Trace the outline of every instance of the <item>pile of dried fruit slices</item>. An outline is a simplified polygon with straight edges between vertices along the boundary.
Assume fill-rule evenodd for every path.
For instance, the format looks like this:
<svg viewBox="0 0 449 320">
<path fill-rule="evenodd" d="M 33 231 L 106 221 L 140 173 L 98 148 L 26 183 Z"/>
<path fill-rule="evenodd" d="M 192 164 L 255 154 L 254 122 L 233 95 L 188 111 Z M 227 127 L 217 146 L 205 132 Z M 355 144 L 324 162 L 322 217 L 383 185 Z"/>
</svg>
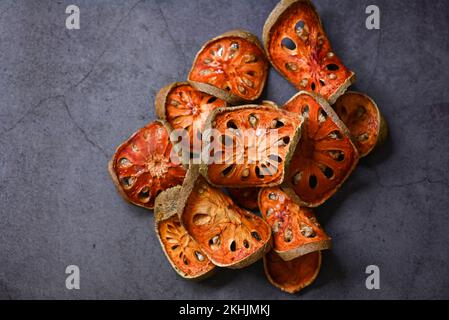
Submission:
<svg viewBox="0 0 449 320">
<path fill-rule="evenodd" d="M 345 91 L 355 80 L 355 74 L 348 70 L 332 49 L 317 12 L 309 0 L 281 0 L 271 13 L 263 28 L 263 47 L 257 37 L 243 30 L 230 31 L 208 41 L 197 54 L 186 82 L 172 83 L 161 89 L 154 100 L 158 119 L 136 132 L 118 148 L 109 164 L 109 171 L 121 195 L 132 204 L 155 210 L 155 229 L 164 253 L 176 272 L 184 278 L 197 279 L 210 275 L 218 267 L 243 268 L 263 258 L 266 276 L 273 285 L 288 293 L 294 293 L 311 284 L 319 272 L 321 264 L 321 251 L 331 247 L 331 239 L 319 223 L 312 209 L 322 204 L 335 193 L 355 168 L 360 158 L 366 156 L 385 139 L 387 132 L 386 123 L 374 101 L 363 93 Z M 265 86 L 270 64 L 300 91 L 281 107 L 271 101 L 258 101 Z M 204 151 L 192 142 L 208 140 L 203 133 L 211 128 L 219 135 L 213 151 L 205 152 L 223 161 L 211 161 L 200 156 Z M 170 134 L 179 129 L 184 131 L 184 139 L 174 139 Z M 182 141 L 188 142 L 188 154 L 180 153 Z M 254 161 L 250 155 L 257 148 L 262 149 L 258 158 Z M 200 158 L 199 165 L 191 160 Z"/>
</svg>

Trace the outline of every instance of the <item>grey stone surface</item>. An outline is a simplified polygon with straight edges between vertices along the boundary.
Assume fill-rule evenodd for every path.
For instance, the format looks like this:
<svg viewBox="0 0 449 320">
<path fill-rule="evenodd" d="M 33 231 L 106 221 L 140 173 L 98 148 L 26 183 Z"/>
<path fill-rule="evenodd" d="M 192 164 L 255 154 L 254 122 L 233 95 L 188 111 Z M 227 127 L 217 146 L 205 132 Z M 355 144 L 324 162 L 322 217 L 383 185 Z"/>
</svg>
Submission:
<svg viewBox="0 0 449 320">
<path fill-rule="evenodd" d="M 155 118 L 153 107 L 155 93 L 167 83 L 185 79 L 195 53 L 207 39 L 233 28 L 245 28 L 260 36 L 265 19 L 275 4 L 276 0 L 102 1 L 75 0 L 65 1 L 24 1 L 2 0 L 0 7 L 0 298 L 51 298 L 74 299 L 80 298 L 307 299 L 336 299 L 449 298 L 449 187 L 449 5 L 447 1 L 366 1 L 315 1 L 335 50 L 358 77 L 355 89 L 368 93 L 377 101 L 390 125 L 390 136 L 385 146 L 361 164 L 338 194 L 317 210 L 317 215 L 334 239 L 334 250 L 324 253 L 322 270 L 315 284 L 299 295 L 287 295 L 274 288 L 265 280 L 261 262 L 241 271 L 222 270 L 214 278 L 198 283 L 184 281 L 174 273 L 163 255 L 153 231 L 153 218 L 151 212 L 126 204 L 117 193 L 107 173 L 106 165 L 116 146 L 137 129 Z M 272 70 L 265 96 L 282 104 L 295 90 Z M 81 30 L 65 30 L 65 7 L 73 3 L 79 5 L 81 12 Z M 374 3 L 381 8 L 381 30 L 365 29 L 365 7 Z M 381 290 L 365 289 L 365 266 L 377 264 L 381 271 Z M 65 289 L 65 269 L 71 263 L 81 268 L 81 290 Z"/>
</svg>

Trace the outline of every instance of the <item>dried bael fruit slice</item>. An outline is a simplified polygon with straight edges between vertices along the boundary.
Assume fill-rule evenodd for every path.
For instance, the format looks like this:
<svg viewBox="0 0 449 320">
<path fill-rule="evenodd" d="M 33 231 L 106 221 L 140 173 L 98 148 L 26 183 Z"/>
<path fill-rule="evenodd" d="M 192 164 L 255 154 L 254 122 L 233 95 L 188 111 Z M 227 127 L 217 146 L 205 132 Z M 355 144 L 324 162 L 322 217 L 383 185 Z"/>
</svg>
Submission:
<svg viewBox="0 0 449 320">
<path fill-rule="evenodd" d="M 191 236 L 197 241 L 204 252 L 215 265 L 223 267 L 236 268 L 242 268 L 260 259 L 271 247 L 271 229 L 263 219 L 252 213 L 237 206 L 230 197 L 225 194 L 219 189 L 210 186 L 203 177 L 199 175 L 197 166 L 191 165 L 186 177 L 180 196 L 178 207 L 178 213 L 181 218 L 181 222 Z"/>
<path fill-rule="evenodd" d="M 238 188 L 249 187 L 276 186 L 282 183 L 289 162 L 301 134 L 302 116 L 268 105 L 247 105 L 238 107 L 217 109 L 212 112 L 205 129 L 214 129 L 215 137 L 209 137 L 207 133 L 203 135 L 205 146 L 203 152 L 212 156 L 201 165 L 201 172 L 212 185 Z M 213 143 L 207 144 L 211 139 L 216 138 Z"/>
<path fill-rule="evenodd" d="M 160 121 L 155 121 L 142 128 L 135 133 L 126 141 L 118 147 L 112 159 L 109 163 L 109 172 L 121 195 L 130 202 L 136 205 L 152 209 L 154 206 L 155 197 L 161 192 L 171 187 L 182 184 L 186 171 L 172 153 L 172 145 L 164 122 Z"/>
<path fill-rule="evenodd" d="M 189 75 L 188 80 L 194 87 L 226 101 L 233 105 L 243 101 L 251 101 L 257 99 L 261 94 L 265 84 L 268 71 L 268 63 L 261 45 L 256 36 L 244 30 L 232 30 L 221 35 L 207 42 L 201 49 L 196 57 Z"/>
<path fill-rule="evenodd" d="M 258 209 L 258 196 L 260 189 L 261 188 L 228 188 L 229 193 L 230 193 L 233 200 L 240 206 L 249 210 L 254 210 Z"/>
<path fill-rule="evenodd" d="M 283 0 L 273 9 L 264 26 L 263 39 L 268 57 L 275 68 L 299 90 L 319 93 L 332 104 L 355 80 L 355 74 L 347 69 L 333 51 L 329 40 L 324 30 L 317 12 L 309 0 Z"/>
<path fill-rule="evenodd" d="M 292 188 L 294 192 L 289 188 L 284 189 L 291 196 L 297 195 L 301 204 L 310 207 L 319 206 L 335 193 L 357 165 L 359 157 L 357 150 L 352 141 L 348 130 L 338 117 L 335 112 L 321 96 L 303 91 L 297 94 L 283 106 L 287 110 L 303 114 L 304 122 L 301 138 L 291 161 L 289 173 L 286 179 L 286 185 Z"/>
<path fill-rule="evenodd" d="M 388 131 L 387 125 L 375 102 L 371 98 L 364 94 L 359 92 L 347 92 L 337 100 L 333 107 L 340 118 L 348 128 L 354 140 L 361 157 L 368 155 L 375 147 L 381 145 L 386 138 Z"/>
<path fill-rule="evenodd" d="M 189 151 L 200 152 L 201 134 L 206 120 L 211 111 L 219 107 L 227 107 L 226 102 L 208 94 L 199 91 L 195 89 L 189 84 L 185 82 L 177 82 L 168 85 L 160 90 L 157 95 L 155 100 L 156 112 L 159 118 L 166 120 L 170 125 L 172 129 L 181 129 L 186 130 L 189 138 Z M 194 146 L 194 137 L 197 139 Z"/>
<path fill-rule="evenodd" d="M 262 188 L 259 195 L 259 206 L 262 216 L 272 228 L 273 238 L 273 250 L 284 260 L 289 261 L 306 254 L 316 251 L 320 251 L 331 247 L 331 239 L 324 231 L 311 210 L 305 207 L 301 207 L 296 203 L 284 192 L 278 187 Z"/>
<path fill-rule="evenodd" d="M 196 241 L 188 234 L 186 230 L 181 224 L 177 213 L 177 209 L 176 205 L 181 187 L 177 186 L 166 190 L 159 195 L 155 201 L 155 227 L 157 235 L 163 250 L 170 263 L 177 273 L 184 278 L 191 279 L 199 279 L 210 275 L 215 267 L 205 254 L 201 249 Z"/>
<path fill-rule="evenodd" d="M 283 261 L 274 251 L 270 251 L 264 258 L 264 265 L 265 273 L 270 283 L 283 291 L 293 294 L 310 285 L 316 278 L 319 272 L 321 265 L 321 252 L 319 251 L 313 252 L 290 261 Z"/>
</svg>

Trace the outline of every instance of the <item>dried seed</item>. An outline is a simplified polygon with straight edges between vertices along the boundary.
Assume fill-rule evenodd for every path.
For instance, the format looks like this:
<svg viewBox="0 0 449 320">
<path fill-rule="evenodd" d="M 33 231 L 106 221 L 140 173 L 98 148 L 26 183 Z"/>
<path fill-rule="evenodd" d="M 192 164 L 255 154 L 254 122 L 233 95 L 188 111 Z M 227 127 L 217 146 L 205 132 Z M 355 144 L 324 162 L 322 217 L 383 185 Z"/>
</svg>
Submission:
<svg viewBox="0 0 449 320">
<path fill-rule="evenodd" d="M 133 152 L 138 152 L 139 150 L 140 149 L 136 146 L 138 145 L 133 144 L 132 143 L 131 148 Z"/>
<path fill-rule="evenodd" d="M 337 77 L 334 73 L 330 73 L 332 74 L 329 74 L 328 78 L 329 76 L 329 79 L 333 80 L 337 78 Z"/>
<path fill-rule="evenodd" d="M 305 87 L 306 87 L 308 83 L 308 79 L 304 78 L 306 79 L 301 80 L 300 82 L 300 86 L 304 88 Z"/>
<path fill-rule="evenodd" d="M 134 184 L 135 180 L 135 178 L 133 177 L 125 177 L 121 179 L 121 181 L 125 188 L 129 188 Z"/>
<path fill-rule="evenodd" d="M 120 166 L 122 167 L 126 167 L 130 165 L 132 163 L 126 158 L 121 158 L 119 161 Z"/>
<path fill-rule="evenodd" d="M 249 122 L 253 127 L 257 125 L 258 120 L 256 116 L 252 114 L 249 117 Z"/>
<path fill-rule="evenodd" d="M 232 42 L 230 47 L 232 48 L 230 49 L 237 50 L 239 49 L 239 44 L 236 42 Z"/>
<path fill-rule="evenodd" d="M 277 200 L 277 195 L 275 193 L 271 192 L 269 195 L 269 199 L 272 200 Z"/>
<path fill-rule="evenodd" d="M 284 235 L 284 241 L 287 242 L 291 242 L 293 238 L 293 231 L 292 233 L 291 229 L 290 229 L 286 230 L 286 231 Z"/>
<path fill-rule="evenodd" d="M 237 87 L 239 92 L 242 94 L 246 94 L 246 90 L 243 86 L 239 85 Z"/>
<path fill-rule="evenodd" d="M 224 50 L 222 46 L 220 46 L 216 53 L 216 54 L 218 57 L 222 57 L 223 53 Z"/>
<path fill-rule="evenodd" d="M 269 217 L 274 213 L 274 209 L 273 208 L 269 208 L 266 213 L 266 217 L 268 218 Z"/>
<path fill-rule="evenodd" d="M 326 121 L 326 118 L 321 112 L 318 117 L 318 120 L 320 124 Z"/>
<path fill-rule="evenodd" d="M 245 168 L 242 172 L 242 177 L 247 178 L 249 176 L 250 172 L 249 168 Z"/>
<path fill-rule="evenodd" d="M 214 236 L 211 240 L 211 243 L 214 245 L 218 245 L 220 244 L 220 240 L 219 235 Z"/>
<path fill-rule="evenodd" d="M 273 224 L 272 229 L 273 233 L 278 233 L 280 228 L 280 223 L 281 222 L 277 221 Z"/>
<path fill-rule="evenodd" d="M 327 55 L 328 58 L 331 58 L 335 56 L 336 55 L 332 52 L 328 52 Z"/>
<path fill-rule="evenodd" d="M 300 230 L 302 235 L 307 238 L 314 237 L 315 235 L 313 228 L 305 224 L 301 224 Z"/>
<path fill-rule="evenodd" d="M 195 255 L 196 257 L 200 262 L 204 261 L 204 257 L 199 251 L 195 251 Z"/>
<path fill-rule="evenodd" d="M 369 136 L 368 133 L 364 133 L 360 135 L 357 137 L 358 142 L 359 141 L 364 141 L 368 140 Z"/>
<path fill-rule="evenodd" d="M 357 117 L 360 118 L 366 113 L 366 109 L 362 106 L 358 106 L 357 109 Z"/>
<path fill-rule="evenodd" d="M 213 72 L 209 69 L 204 69 L 200 71 L 200 75 L 205 76 L 209 75 Z"/>
<path fill-rule="evenodd" d="M 176 106 L 180 105 L 181 103 L 179 101 L 172 99 L 170 102 L 171 105 Z"/>
<path fill-rule="evenodd" d="M 286 69 L 290 71 L 297 71 L 298 69 L 298 67 L 296 63 L 292 62 L 289 62 L 285 64 Z"/>
<path fill-rule="evenodd" d="M 243 77 L 242 79 L 241 77 L 242 82 L 247 86 L 251 88 L 254 88 L 254 82 L 248 79 Z"/>
<path fill-rule="evenodd" d="M 302 178 L 303 173 L 302 172 L 298 172 L 298 173 L 294 175 L 293 180 L 294 185 L 298 185 L 300 181 Z"/>
<path fill-rule="evenodd" d="M 210 64 L 212 61 L 212 59 L 208 58 L 207 58 L 203 61 L 205 65 L 206 64 Z"/>
<path fill-rule="evenodd" d="M 246 55 L 244 59 L 244 62 L 247 63 L 252 63 L 257 61 L 257 57 L 254 55 L 252 54 L 248 54 L 250 55 Z"/>
</svg>

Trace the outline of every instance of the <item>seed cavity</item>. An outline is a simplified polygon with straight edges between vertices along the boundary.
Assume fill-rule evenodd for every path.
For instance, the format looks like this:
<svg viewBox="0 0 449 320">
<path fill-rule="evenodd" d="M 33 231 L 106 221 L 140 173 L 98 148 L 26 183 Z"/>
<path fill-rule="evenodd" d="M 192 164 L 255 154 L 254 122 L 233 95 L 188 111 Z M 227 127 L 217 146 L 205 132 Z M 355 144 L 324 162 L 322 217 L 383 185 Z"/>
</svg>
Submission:
<svg viewBox="0 0 449 320">
<path fill-rule="evenodd" d="M 262 173 L 260 168 L 258 167 L 260 166 L 256 166 L 255 171 L 256 176 L 260 179 L 263 179 L 264 177 L 264 175 Z"/>
<path fill-rule="evenodd" d="M 178 101 L 174 99 L 171 99 L 170 104 L 174 106 L 179 106 L 181 103 Z"/>
<path fill-rule="evenodd" d="M 209 104 L 211 104 L 217 100 L 217 98 L 212 96 L 207 100 L 208 105 Z"/>
<path fill-rule="evenodd" d="M 148 200 L 148 199 L 150 196 L 150 188 L 149 190 L 148 186 L 144 186 L 146 187 L 142 188 L 138 195 L 138 196 L 141 201 Z"/>
<path fill-rule="evenodd" d="M 249 54 L 245 56 L 244 61 L 246 63 L 252 63 L 257 62 L 257 58 L 256 56 L 252 54 Z"/>
<path fill-rule="evenodd" d="M 210 222 L 211 218 L 210 215 L 208 215 L 204 213 L 198 213 L 193 216 L 193 223 L 198 226 L 203 225 L 204 225 Z"/>
<path fill-rule="evenodd" d="M 325 122 L 327 118 L 327 113 L 322 109 L 320 109 L 319 116 L 318 115 L 318 120 L 320 124 Z"/>
<path fill-rule="evenodd" d="M 364 133 L 360 135 L 357 137 L 357 140 L 363 142 L 361 141 L 365 141 L 368 140 L 369 136 L 368 133 Z"/>
<path fill-rule="evenodd" d="M 236 166 L 235 164 L 232 164 L 230 165 L 223 170 L 222 173 L 223 176 L 228 176 L 233 170 Z"/>
<path fill-rule="evenodd" d="M 218 246 L 220 243 L 221 242 L 220 239 L 219 235 L 217 235 L 215 236 L 209 240 L 209 245 L 212 246 Z"/>
<path fill-rule="evenodd" d="M 289 62 L 285 64 L 286 69 L 290 71 L 297 71 L 298 69 L 298 67 L 296 63 L 292 62 Z"/>
<path fill-rule="evenodd" d="M 269 193 L 269 199 L 272 200 L 277 200 L 277 196 L 274 192 L 270 192 L 272 193 Z"/>
<path fill-rule="evenodd" d="M 358 105 L 356 114 L 358 118 L 360 118 L 364 116 L 366 112 L 366 110 L 364 106 L 359 106 Z"/>
<path fill-rule="evenodd" d="M 339 70 L 339 66 L 335 64 L 328 64 L 327 67 L 328 70 L 331 71 L 335 71 Z"/>
<path fill-rule="evenodd" d="M 296 49 L 296 45 L 294 41 L 291 39 L 287 37 L 286 37 L 282 39 L 281 45 L 285 48 L 289 50 L 294 50 Z"/>
<path fill-rule="evenodd" d="M 258 117 L 257 119 L 256 115 L 252 114 L 250 114 L 248 120 L 251 125 L 251 126 L 255 127 L 256 126 L 258 122 Z"/>
<path fill-rule="evenodd" d="M 239 48 L 239 44 L 236 42 L 232 42 L 230 48 L 233 50 L 238 50 Z"/>
<path fill-rule="evenodd" d="M 282 163 L 282 161 L 283 161 L 281 157 L 277 155 L 271 154 L 270 156 L 269 154 L 269 159 L 278 163 Z"/>
<path fill-rule="evenodd" d="M 311 86 L 311 90 L 314 91 L 315 91 L 316 87 L 316 86 L 315 82 L 312 82 Z"/>
<path fill-rule="evenodd" d="M 331 139 L 336 139 L 340 140 L 342 139 L 342 135 L 338 130 L 334 130 L 336 131 L 331 131 L 333 132 L 329 133 L 328 137 Z"/>
<path fill-rule="evenodd" d="M 258 232 L 254 231 L 252 233 L 251 231 L 251 236 L 258 241 L 261 241 L 261 238 Z"/>
<path fill-rule="evenodd" d="M 336 55 L 332 52 L 328 52 L 327 55 L 328 58 L 331 58 L 335 56 Z"/>
<path fill-rule="evenodd" d="M 330 73 L 328 77 L 329 77 L 329 79 L 333 80 L 337 78 L 337 77 L 334 73 Z"/>
<path fill-rule="evenodd" d="M 308 118 L 309 116 L 309 107 L 308 105 L 304 105 L 302 109 L 302 115 L 304 118 Z"/>
<path fill-rule="evenodd" d="M 315 234 L 312 227 L 308 226 L 307 224 L 301 223 L 300 230 L 301 234 L 305 237 L 310 238 L 315 236 Z"/>
<path fill-rule="evenodd" d="M 209 69 L 203 69 L 200 71 L 200 75 L 205 76 L 212 74 L 212 71 Z"/>
<path fill-rule="evenodd" d="M 212 61 L 212 59 L 208 58 L 207 58 L 203 61 L 205 65 L 206 64 L 210 64 Z"/>
<path fill-rule="evenodd" d="M 222 57 L 223 55 L 224 50 L 222 46 L 220 46 L 217 51 L 216 54 L 218 57 Z"/>
<path fill-rule="evenodd" d="M 315 175 L 311 175 L 309 178 L 309 186 L 311 189 L 315 189 L 318 183 L 317 178 Z"/>
<path fill-rule="evenodd" d="M 308 83 L 308 79 L 305 78 L 301 80 L 299 84 L 300 84 L 300 86 L 304 88 L 306 87 Z"/>
<path fill-rule="evenodd" d="M 123 167 L 127 167 L 132 164 L 131 163 L 127 158 L 126 158 L 121 158 L 119 161 L 120 166 Z"/>
<path fill-rule="evenodd" d="M 121 179 L 121 181 L 124 187 L 127 188 L 131 188 L 135 181 L 135 178 L 133 177 L 125 177 Z"/>
<path fill-rule="evenodd" d="M 139 149 L 136 144 L 132 144 L 131 147 L 132 151 L 135 152 L 139 152 Z"/>
<path fill-rule="evenodd" d="M 242 178 L 247 178 L 249 176 L 250 172 L 249 168 L 245 168 L 242 172 Z"/>
<path fill-rule="evenodd" d="M 321 168 L 320 166 L 321 171 L 322 171 L 326 178 L 330 179 L 333 178 L 334 174 L 333 168 L 332 170 L 331 168 L 326 166 L 322 166 Z"/>
<path fill-rule="evenodd" d="M 274 212 L 274 209 L 272 208 L 268 208 L 267 213 L 266 211 L 266 216 L 267 218 L 271 216 Z"/>
<path fill-rule="evenodd" d="M 300 172 L 296 173 L 293 177 L 293 183 L 294 185 L 298 185 L 302 178 L 303 174 L 303 172 Z"/>
<path fill-rule="evenodd" d="M 250 88 L 254 88 L 254 82 L 244 77 L 241 78 L 241 79 L 244 84 Z"/>
<path fill-rule="evenodd" d="M 343 152 L 338 150 L 330 150 L 332 151 L 328 151 L 329 155 L 335 160 L 339 162 L 343 161 L 345 158 L 345 156 Z"/>
<path fill-rule="evenodd" d="M 190 264 L 189 263 L 189 261 L 187 257 L 185 256 L 183 256 L 183 263 L 186 265 Z"/>
<path fill-rule="evenodd" d="M 307 40 L 309 36 L 309 30 L 307 26 L 305 25 L 304 21 L 301 20 L 297 22 L 297 23 L 295 26 L 295 31 L 298 37 L 304 41 L 308 41 Z"/>
<path fill-rule="evenodd" d="M 232 120 L 231 120 L 227 122 L 227 128 L 232 129 L 233 129 L 237 130 L 238 128 L 234 121 Z"/>
<path fill-rule="evenodd" d="M 237 87 L 238 91 L 242 94 L 246 94 L 247 90 L 241 85 L 238 85 Z"/>
<path fill-rule="evenodd" d="M 273 225 L 272 229 L 273 233 L 278 233 L 280 228 L 280 222 L 278 221 L 276 221 Z"/>
<path fill-rule="evenodd" d="M 271 128 L 273 129 L 277 129 L 281 128 L 285 126 L 284 122 L 278 119 L 274 119 L 271 124 Z"/>
<path fill-rule="evenodd" d="M 230 249 L 233 253 L 236 249 L 236 244 L 235 240 L 233 240 L 230 245 Z"/>
<path fill-rule="evenodd" d="M 322 86 L 325 86 L 325 81 L 322 79 L 319 80 L 319 81 Z"/>
</svg>

